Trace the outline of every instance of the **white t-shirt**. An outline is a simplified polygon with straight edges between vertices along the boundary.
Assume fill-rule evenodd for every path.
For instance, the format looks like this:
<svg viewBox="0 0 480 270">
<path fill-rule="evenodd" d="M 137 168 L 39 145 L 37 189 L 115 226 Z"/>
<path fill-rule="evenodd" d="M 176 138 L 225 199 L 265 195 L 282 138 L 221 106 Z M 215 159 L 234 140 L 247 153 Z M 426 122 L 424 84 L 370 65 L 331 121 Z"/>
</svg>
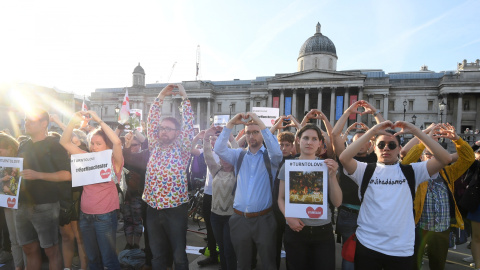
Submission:
<svg viewBox="0 0 480 270">
<path fill-rule="evenodd" d="M 204 194 L 211 195 L 212 195 L 212 185 L 213 177 L 210 172 L 208 168 L 207 166 L 207 168 L 206 177 L 204 189 Z M 212 151 L 213 157 L 216 163 L 220 163 L 220 159 L 216 153 Z M 199 149 L 200 153 L 203 153 L 203 149 Z"/>
<path fill-rule="evenodd" d="M 358 227 L 356 231 L 356 235 L 362 245 L 370 249 L 387 255 L 403 257 L 412 256 L 414 252 L 415 228 L 413 212 L 413 203 L 411 193 L 408 182 L 402 172 L 398 163 L 394 165 L 385 165 L 378 162 L 376 168 L 364 195 L 358 218 Z M 415 176 L 416 186 L 430 178 L 426 167 L 427 161 L 411 164 L 413 168 Z M 360 186 L 363 178 L 367 163 L 357 162 L 357 170 L 350 176 L 344 169 L 344 173 L 348 176 Z"/>
</svg>

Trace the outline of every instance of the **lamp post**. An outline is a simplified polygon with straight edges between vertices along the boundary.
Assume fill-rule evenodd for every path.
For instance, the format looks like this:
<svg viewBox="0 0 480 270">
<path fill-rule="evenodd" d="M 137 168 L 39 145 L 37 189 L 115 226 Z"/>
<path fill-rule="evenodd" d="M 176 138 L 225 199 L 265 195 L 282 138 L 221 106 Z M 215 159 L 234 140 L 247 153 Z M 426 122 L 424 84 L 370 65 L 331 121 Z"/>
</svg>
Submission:
<svg viewBox="0 0 480 270">
<path fill-rule="evenodd" d="M 404 109 L 403 121 L 405 121 L 406 114 L 406 110 L 407 102 L 405 99 L 403 103 Z"/>
<path fill-rule="evenodd" d="M 417 116 L 414 114 L 412 117 L 412 124 L 415 125 L 416 123 Z"/>
<path fill-rule="evenodd" d="M 443 98 L 440 104 L 439 102 L 439 109 L 441 117 L 441 123 L 443 123 L 443 113 L 446 108 L 446 105 L 448 104 L 444 103 L 444 102 Z"/>
<path fill-rule="evenodd" d="M 118 104 L 115 108 L 116 118 L 117 121 L 118 119 L 118 115 L 120 111 L 120 107 L 119 109 Z"/>
</svg>

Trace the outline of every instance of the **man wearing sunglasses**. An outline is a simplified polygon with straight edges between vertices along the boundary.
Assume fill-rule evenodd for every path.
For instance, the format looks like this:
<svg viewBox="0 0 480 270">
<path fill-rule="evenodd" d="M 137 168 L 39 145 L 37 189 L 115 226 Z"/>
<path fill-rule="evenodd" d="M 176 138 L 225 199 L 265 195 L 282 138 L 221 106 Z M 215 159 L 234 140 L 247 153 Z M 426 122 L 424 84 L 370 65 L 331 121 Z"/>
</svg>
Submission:
<svg viewBox="0 0 480 270">
<path fill-rule="evenodd" d="M 375 143 L 374 150 L 378 160 L 373 174 L 369 181 L 368 187 L 364 195 L 358 218 L 358 227 L 356 232 L 357 240 L 355 259 L 355 269 L 359 270 L 366 269 L 410 269 L 413 265 L 414 242 L 415 238 L 414 230 L 415 226 L 413 214 L 413 204 L 411 192 L 408 182 L 399 165 L 399 154 L 401 149 L 399 135 L 401 134 L 410 133 L 417 137 L 433 154 L 435 158 L 423 162 L 411 164 L 415 177 L 415 185 L 417 186 L 439 172 L 445 166 L 452 161 L 449 153 L 430 137 L 422 132 L 411 123 L 400 121 L 394 124 L 388 120 L 373 127 L 344 150 L 339 158 L 344 168 L 344 173 L 361 186 L 365 171 L 367 167 L 367 163 L 357 161 L 353 158 L 370 138 L 375 137 Z M 386 129 L 394 129 L 401 128 L 400 132 Z"/>
</svg>

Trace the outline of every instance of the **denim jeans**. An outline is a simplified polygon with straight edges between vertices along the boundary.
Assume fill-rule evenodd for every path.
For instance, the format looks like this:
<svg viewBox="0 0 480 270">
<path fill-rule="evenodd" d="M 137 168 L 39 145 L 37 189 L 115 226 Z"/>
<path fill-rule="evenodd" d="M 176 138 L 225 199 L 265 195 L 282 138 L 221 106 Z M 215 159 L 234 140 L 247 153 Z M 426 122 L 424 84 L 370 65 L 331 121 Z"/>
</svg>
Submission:
<svg viewBox="0 0 480 270">
<path fill-rule="evenodd" d="M 357 223 L 358 213 L 349 212 L 339 207 L 338 212 L 338 217 L 336 227 L 336 232 L 340 234 L 342 238 L 342 246 L 348 238 L 356 231 Z M 346 260 L 342 258 L 342 270 L 354 270 L 354 263 Z"/>
<path fill-rule="evenodd" d="M 82 234 L 86 255 L 87 253 L 89 269 L 92 270 L 115 269 L 120 269 L 120 266 L 116 252 L 116 240 L 117 218 L 116 210 L 103 214 L 86 214 L 82 212 L 80 214 L 79 226 Z"/>
<path fill-rule="evenodd" d="M 211 224 L 215 238 L 219 246 L 219 250 L 221 266 L 222 270 L 236 270 L 237 268 L 236 257 L 231 240 L 230 235 L 230 228 L 228 222 L 231 216 L 227 215 L 218 215 L 212 212 L 210 217 L 211 219 Z"/>
<path fill-rule="evenodd" d="M 183 204 L 177 207 L 158 210 L 148 206 L 147 211 L 147 228 L 149 236 L 150 247 L 153 255 L 152 264 L 152 268 L 155 269 L 163 270 L 170 266 L 169 261 L 170 254 L 173 253 L 173 258 L 176 270 L 188 269 L 189 264 L 186 252 L 186 236 L 188 221 L 188 204 Z"/>
</svg>

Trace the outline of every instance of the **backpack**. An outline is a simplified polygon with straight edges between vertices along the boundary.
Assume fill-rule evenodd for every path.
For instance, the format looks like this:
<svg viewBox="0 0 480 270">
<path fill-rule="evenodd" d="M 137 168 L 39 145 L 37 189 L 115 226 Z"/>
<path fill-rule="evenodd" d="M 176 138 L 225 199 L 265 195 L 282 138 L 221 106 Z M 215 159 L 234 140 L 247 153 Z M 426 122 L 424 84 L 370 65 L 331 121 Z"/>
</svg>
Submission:
<svg viewBox="0 0 480 270">
<path fill-rule="evenodd" d="M 478 176 L 480 172 L 480 165 L 478 161 L 474 161 L 474 162 L 467 171 L 465 175 L 464 182 L 467 183 L 467 187 L 463 195 L 457 203 L 460 209 L 464 212 L 475 212 L 480 204 L 480 185 L 479 181 Z"/>
<path fill-rule="evenodd" d="M 272 200 L 273 198 L 273 191 L 272 184 L 273 178 L 271 170 L 271 164 L 270 159 L 268 155 L 268 151 L 266 148 L 263 154 L 263 158 L 266 169 L 269 175 L 269 179 L 270 187 L 272 194 Z M 247 152 L 246 150 L 242 150 L 237 160 L 236 168 L 235 173 L 235 183 L 234 187 L 232 191 L 232 195 L 234 195 L 236 190 L 237 184 L 237 177 L 245 155 Z"/>
<path fill-rule="evenodd" d="M 360 186 L 360 192 L 361 196 L 360 200 L 362 204 L 364 196 L 364 195 L 372 177 L 376 167 L 376 163 L 368 163 Z M 412 198 L 412 202 L 414 201 L 415 197 L 415 177 L 413 169 L 414 168 L 410 165 L 404 165 L 400 163 L 400 167 L 402 171 L 402 172 L 406 178 L 410 189 Z"/>
</svg>

